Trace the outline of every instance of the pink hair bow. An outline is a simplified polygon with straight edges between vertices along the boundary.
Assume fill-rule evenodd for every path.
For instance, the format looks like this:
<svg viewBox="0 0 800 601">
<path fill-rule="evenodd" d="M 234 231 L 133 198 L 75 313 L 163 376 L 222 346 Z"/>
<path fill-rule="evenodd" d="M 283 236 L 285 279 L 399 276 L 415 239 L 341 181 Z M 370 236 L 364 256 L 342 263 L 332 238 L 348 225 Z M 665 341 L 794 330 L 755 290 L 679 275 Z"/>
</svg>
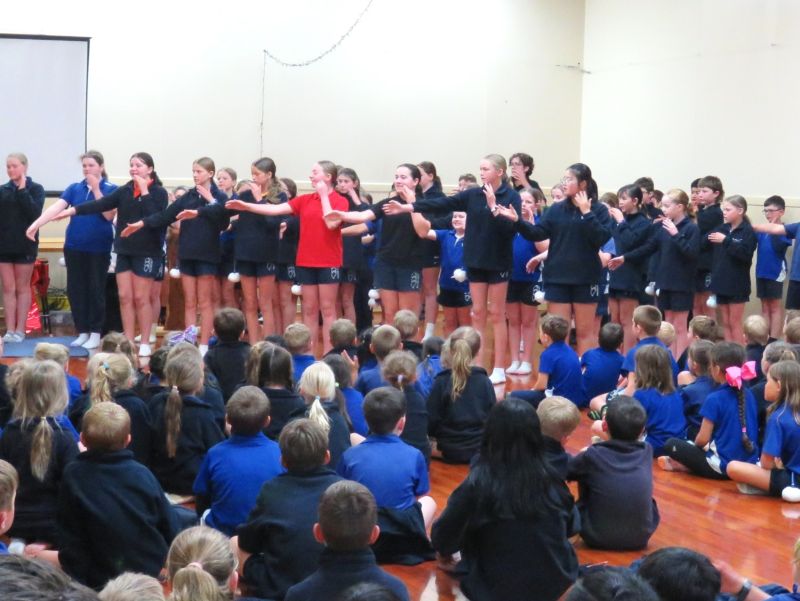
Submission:
<svg viewBox="0 0 800 601">
<path fill-rule="evenodd" d="M 726 380 L 729 385 L 738 389 L 741 389 L 743 381 L 751 380 L 757 377 L 755 361 L 748 361 L 740 367 L 736 366 L 731 366 L 726 369 Z"/>
<path fill-rule="evenodd" d="M 182 332 L 175 332 L 169 335 L 167 342 L 167 346 L 173 346 L 182 342 L 187 342 L 191 344 L 196 344 L 197 340 L 197 330 L 194 326 L 190 325 Z"/>
</svg>

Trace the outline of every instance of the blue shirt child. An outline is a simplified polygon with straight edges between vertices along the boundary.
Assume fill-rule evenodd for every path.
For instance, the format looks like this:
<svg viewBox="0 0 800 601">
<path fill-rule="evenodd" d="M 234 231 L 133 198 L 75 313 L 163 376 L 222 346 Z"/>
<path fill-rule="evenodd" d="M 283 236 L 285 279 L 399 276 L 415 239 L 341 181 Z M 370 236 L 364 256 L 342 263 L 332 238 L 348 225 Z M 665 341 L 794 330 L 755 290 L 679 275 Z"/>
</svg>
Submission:
<svg viewBox="0 0 800 601">
<path fill-rule="evenodd" d="M 800 425 L 796 422 L 794 412 L 783 402 L 770 416 L 767 422 L 763 453 L 775 457 L 780 457 L 785 469 L 800 475 Z"/>
<path fill-rule="evenodd" d="M 617 385 L 624 358 L 617 350 L 607 350 L 599 347 L 585 352 L 581 358 L 581 366 L 583 370 L 582 379 L 584 398 L 589 400 L 600 394 L 607 393 L 615 389 Z"/>
<path fill-rule="evenodd" d="M 637 350 L 642 347 L 651 344 L 655 344 L 660 346 L 668 352 L 675 382 L 677 382 L 677 378 L 679 371 L 678 366 L 669 348 L 656 336 L 651 336 L 640 339 L 637 343 L 625 356 L 621 370 L 622 375 L 626 376 L 630 373 L 635 373 L 635 355 Z"/>
<path fill-rule="evenodd" d="M 457 236 L 454 230 L 434 230 L 436 234 L 436 239 L 439 243 L 441 251 L 441 266 L 439 280 L 439 284 L 440 288 L 462 292 L 469 292 L 469 282 L 465 280 L 464 282 L 459 282 L 453 278 L 453 272 L 457 269 L 465 269 L 463 260 L 464 242 L 464 236 Z"/>
<path fill-rule="evenodd" d="M 729 462 L 735 460 L 754 463 L 758 460 L 758 424 L 757 407 L 753 394 L 745 387 L 743 391 L 745 400 L 746 432 L 747 436 L 753 444 L 753 450 L 749 453 L 742 444 L 742 425 L 739 415 L 737 390 L 724 383 L 706 398 L 700 412 L 701 417 L 713 422 L 714 426 L 711 440 L 715 443 L 716 453 L 719 457 L 721 471 L 725 473 Z"/>
<path fill-rule="evenodd" d="M 553 343 L 542 352 L 540 359 L 539 372 L 548 375 L 547 389 L 553 389 L 553 395 L 565 397 L 580 407 L 586 406 L 586 399 L 583 392 L 581 368 L 579 358 L 573 349 L 563 341 Z"/>
<path fill-rule="evenodd" d="M 663 455 L 663 448 L 667 440 L 672 437 L 684 439 L 686 431 L 686 421 L 683 409 L 683 401 L 679 392 L 675 391 L 664 395 L 655 388 L 638 389 L 633 396 L 639 401 L 647 413 L 646 434 L 646 440 L 653 448 L 654 455 Z"/>
</svg>

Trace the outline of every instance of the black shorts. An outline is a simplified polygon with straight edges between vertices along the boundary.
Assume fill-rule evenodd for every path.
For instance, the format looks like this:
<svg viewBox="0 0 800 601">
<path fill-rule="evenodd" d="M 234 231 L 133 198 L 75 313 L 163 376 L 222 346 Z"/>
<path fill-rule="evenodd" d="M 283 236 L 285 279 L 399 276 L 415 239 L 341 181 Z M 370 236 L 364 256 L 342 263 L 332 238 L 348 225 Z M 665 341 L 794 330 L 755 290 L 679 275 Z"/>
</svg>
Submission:
<svg viewBox="0 0 800 601">
<path fill-rule="evenodd" d="M 227 278 L 228 274 L 235 271 L 234 246 L 234 240 L 232 239 L 222 240 L 220 244 L 221 254 L 221 260 L 217 267 L 217 277 Z"/>
<path fill-rule="evenodd" d="M 737 304 L 749 302 L 749 295 L 734 295 L 734 296 L 715 294 L 718 305 Z"/>
<path fill-rule="evenodd" d="M 621 290 L 613 288 L 609 290 L 608 297 L 615 299 L 629 299 L 640 300 L 643 292 L 637 291 Z"/>
<path fill-rule="evenodd" d="M 297 283 L 303 285 L 314 285 L 339 284 L 341 280 L 341 268 L 337 267 L 330 268 L 328 267 L 303 267 L 297 266 L 295 270 L 297 278 Z"/>
<path fill-rule="evenodd" d="M 682 291 L 659 290 L 656 299 L 657 308 L 661 311 L 686 312 L 692 310 L 694 299 L 694 293 Z"/>
<path fill-rule="evenodd" d="M 563 284 L 553 284 L 548 281 L 545 290 L 545 298 L 548 302 L 563 303 L 593 304 L 600 302 L 601 290 L 598 284 L 593 285 L 579 284 L 575 285 Z"/>
<path fill-rule="evenodd" d="M 601 293 L 599 297 L 596 309 L 596 316 L 602 317 L 609 314 L 608 301 L 609 297 L 607 285 L 600 285 Z"/>
<path fill-rule="evenodd" d="M 153 257 L 149 256 L 136 256 L 117 254 L 115 273 L 122 273 L 132 271 L 136 276 L 161 281 L 164 276 L 164 267 L 165 263 L 162 256 Z"/>
<path fill-rule="evenodd" d="M 489 270 L 477 268 L 466 268 L 467 278 L 470 282 L 475 283 L 497 284 L 509 281 L 510 277 L 510 270 L 505 271 Z"/>
<path fill-rule="evenodd" d="M 783 282 L 779 282 L 774 280 L 763 278 L 756 278 L 756 296 L 761 299 L 781 299 L 783 295 Z"/>
<path fill-rule="evenodd" d="M 469 291 L 463 291 L 444 288 L 440 288 L 439 294 L 437 296 L 437 303 L 443 307 L 452 308 L 457 308 L 468 307 L 472 305 L 472 299 Z"/>
<path fill-rule="evenodd" d="M 218 268 L 218 264 L 199 260 L 179 259 L 179 268 L 182 275 L 195 277 L 206 276 L 216 276 Z"/>
<path fill-rule="evenodd" d="M 157 282 L 163 282 L 166 276 L 166 255 L 162 255 L 161 260 L 161 267 L 158 271 L 157 276 L 153 279 Z"/>
<path fill-rule="evenodd" d="M 389 264 L 381 260 L 376 260 L 374 270 L 374 288 L 399 292 L 416 292 L 421 290 L 422 278 L 422 270 L 408 267 L 397 267 Z"/>
<path fill-rule="evenodd" d="M 770 474 L 769 495 L 781 498 L 783 489 L 792 484 L 791 479 L 791 472 L 786 469 L 780 469 L 774 468 L 770 470 Z M 800 479 L 795 478 L 796 484 L 800 484 Z"/>
<path fill-rule="evenodd" d="M 352 268 L 345 268 L 343 267 L 341 271 L 341 283 L 345 284 L 356 284 L 358 280 L 358 274 L 359 270 Z"/>
<path fill-rule="evenodd" d="M 23 264 L 29 264 L 34 263 L 36 259 L 36 255 L 27 255 L 19 253 L 8 253 L 4 254 L 0 254 L 0 263 Z"/>
<path fill-rule="evenodd" d="M 240 276 L 249 277 L 254 277 L 258 278 L 263 277 L 275 276 L 277 269 L 275 263 L 265 262 L 260 262 L 241 260 L 236 260 L 236 269 Z"/>
<path fill-rule="evenodd" d="M 540 283 L 536 282 L 515 281 L 511 280 L 509 283 L 506 298 L 506 303 L 521 303 L 530 306 L 538 306 L 540 303 L 535 300 L 535 294 L 542 289 Z"/>
<path fill-rule="evenodd" d="M 277 270 L 276 279 L 281 282 L 286 282 L 295 283 L 297 279 L 296 268 L 294 265 L 284 264 L 277 264 Z"/>
<path fill-rule="evenodd" d="M 711 271 L 697 271 L 695 277 L 695 293 L 705 293 L 710 292 L 711 280 Z"/>
</svg>

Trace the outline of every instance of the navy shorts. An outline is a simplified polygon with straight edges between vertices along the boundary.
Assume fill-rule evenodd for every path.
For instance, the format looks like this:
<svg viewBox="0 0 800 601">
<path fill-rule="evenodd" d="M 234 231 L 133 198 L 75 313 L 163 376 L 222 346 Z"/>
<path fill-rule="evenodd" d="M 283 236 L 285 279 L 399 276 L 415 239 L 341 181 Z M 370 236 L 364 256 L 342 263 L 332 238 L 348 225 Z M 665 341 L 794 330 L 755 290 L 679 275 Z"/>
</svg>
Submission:
<svg viewBox="0 0 800 601">
<path fill-rule="evenodd" d="M 710 292 L 711 280 L 711 275 L 710 271 L 697 271 L 695 277 L 695 293 L 703 293 Z"/>
<path fill-rule="evenodd" d="M 749 295 L 732 295 L 734 296 L 716 294 L 717 305 L 737 304 L 749 302 Z"/>
<path fill-rule="evenodd" d="M 786 469 L 780 469 L 774 468 L 770 470 L 770 474 L 769 495 L 781 498 L 783 489 L 792 484 L 791 472 Z M 796 484 L 800 484 L 800 479 L 795 478 Z"/>
<path fill-rule="evenodd" d="M 217 277 L 227 278 L 228 274 L 235 271 L 235 265 L 233 245 L 233 240 L 223 243 L 221 246 L 221 260 L 217 267 Z"/>
<path fill-rule="evenodd" d="M 774 280 L 763 278 L 756 278 L 756 294 L 759 299 L 781 299 L 783 295 L 783 282 L 779 282 Z"/>
<path fill-rule="evenodd" d="M 694 300 L 694 296 L 693 292 L 660 290 L 656 300 L 657 307 L 662 313 L 666 311 L 681 312 L 686 312 L 692 309 Z"/>
<path fill-rule="evenodd" d="M 608 302 L 609 297 L 608 290 L 607 286 L 601 284 L 601 292 L 596 309 L 596 316 L 603 317 L 609 315 Z"/>
<path fill-rule="evenodd" d="M 352 284 L 356 284 L 358 280 L 358 276 L 359 270 L 351 268 L 345 268 L 343 267 L 341 271 L 341 283 Z"/>
<path fill-rule="evenodd" d="M 36 255 L 28 255 L 17 253 L 8 253 L 4 254 L 0 254 L 0 263 L 23 264 L 29 264 L 34 263 L 36 259 Z"/>
<path fill-rule="evenodd" d="M 421 269 L 417 269 L 406 267 L 397 267 L 389 264 L 381 260 L 376 260 L 374 270 L 374 288 L 399 292 L 416 292 L 421 290 L 422 278 Z"/>
<path fill-rule="evenodd" d="M 789 310 L 792 309 L 800 309 L 800 281 L 789 280 L 785 304 L 785 309 Z"/>
<path fill-rule="evenodd" d="M 154 257 L 148 256 L 136 256 L 117 254 L 115 273 L 122 273 L 132 271 L 136 276 L 156 280 L 160 278 L 163 280 L 164 272 L 164 262 L 163 257 L 159 256 Z"/>
<path fill-rule="evenodd" d="M 423 263 L 422 268 L 424 269 L 438 267 L 440 266 L 440 256 L 437 254 L 433 255 L 426 255 L 423 259 Z"/>
<path fill-rule="evenodd" d="M 510 277 L 510 271 L 505 271 L 489 270 L 477 268 L 467 268 L 467 278 L 470 282 L 475 283 L 497 284 L 509 281 Z"/>
<path fill-rule="evenodd" d="M 541 285 L 537 282 L 516 281 L 511 280 L 508 286 L 506 298 L 506 303 L 521 303 L 530 306 L 538 306 L 540 303 L 535 300 L 535 293 L 541 290 Z"/>
<path fill-rule="evenodd" d="M 548 302 L 561 303 L 567 303 L 590 304 L 599 303 L 601 294 L 600 286 L 596 284 L 592 285 L 582 284 L 575 285 L 563 284 L 553 284 L 548 281 L 545 291 L 545 298 Z"/>
<path fill-rule="evenodd" d="M 277 269 L 275 263 L 250 261 L 242 260 L 237 260 L 235 265 L 238 273 L 242 276 L 247 277 L 254 277 L 258 278 L 263 277 L 275 276 Z"/>
<path fill-rule="evenodd" d="M 284 264 L 277 264 L 277 270 L 276 279 L 281 282 L 295 283 L 297 279 L 296 267 L 294 265 Z"/>
<path fill-rule="evenodd" d="M 640 300 L 643 292 L 635 291 L 624 290 L 614 289 L 610 289 L 608 295 L 610 298 L 617 299 L 629 299 Z"/>
<path fill-rule="evenodd" d="M 179 268 L 182 275 L 194 277 L 209 276 L 217 276 L 218 264 L 199 260 L 179 259 Z"/>
<path fill-rule="evenodd" d="M 303 285 L 316 285 L 339 284 L 341 280 L 341 268 L 337 267 L 330 268 L 328 267 L 304 267 L 298 266 L 295 268 L 297 279 L 297 283 Z"/>
<path fill-rule="evenodd" d="M 161 256 L 161 266 L 155 278 L 154 278 L 156 282 L 163 282 L 166 275 L 166 255 Z"/>
<path fill-rule="evenodd" d="M 468 307 L 472 305 L 472 299 L 469 291 L 464 291 L 442 288 L 441 287 L 439 293 L 437 296 L 437 303 L 443 307 L 452 308 L 457 308 Z"/>
</svg>

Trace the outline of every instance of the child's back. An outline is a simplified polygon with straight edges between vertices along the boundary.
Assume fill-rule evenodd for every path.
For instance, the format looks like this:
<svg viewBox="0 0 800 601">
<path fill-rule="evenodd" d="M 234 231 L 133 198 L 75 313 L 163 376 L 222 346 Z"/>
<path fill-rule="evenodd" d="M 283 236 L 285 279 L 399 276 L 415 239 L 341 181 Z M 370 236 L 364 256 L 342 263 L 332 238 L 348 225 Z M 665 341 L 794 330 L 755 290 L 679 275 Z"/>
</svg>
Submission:
<svg viewBox="0 0 800 601">
<path fill-rule="evenodd" d="M 352 387 L 341 388 L 341 391 L 345 399 L 348 416 L 350 417 L 351 422 L 354 432 L 363 436 L 367 436 L 368 428 L 364 417 L 362 408 L 364 397 L 359 391 Z"/>
<path fill-rule="evenodd" d="M 245 364 L 251 348 L 249 343 L 238 340 L 233 341 L 221 341 L 209 349 L 204 358 L 205 366 L 218 379 L 223 398 L 226 403 L 237 387 L 245 378 Z"/>
<path fill-rule="evenodd" d="M 406 424 L 400 437 L 403 441 L 419 450 L 423 455 L 426 461 L 430 461 L 431 449 L 430 441 L 428 437 L 428 414 L 426 401 L 414 387 L 408 386 L 403 390 L 406 401 Z"/>
<path fill-rule="evenodd" d="M 695 381 L 690 384 L 683 386 L 680 390 L 683 402 L 684 414 L 687 421 L 687 440 L 694 440 L 696 437 L 701 425 L 702 419 L 700 415 L 700 409 L 707 396 L 715 389 L 716 385 L 711 377 L 706 375 L 702 375 L 697 377 Z"/>
<path fill-rule="evenodd" d="M 744 448 L 742 437 L 742 426 L 739 412 L 737 390 L 727 384 L 723 384 L 708 396 L 702 406 L 700 412 L 701 417 L 714 423 L 712 440 L 715 444 L 716 452 L 719 457 L 721 470 L 724 475 L 728 462 L 734 460 L 755 463 L 758 458 L 758 447 L 754 444 L 751 452 Z M 757 427 L 758 421 L 756 402 L 750 390 L 745 387 L 741 390 L 744 395 L 746 423 L 746 434 L 750 441 L 758 441 Z"/>
<path fill-rule="evenodd" d="M 564 342 L 554 342 L 541 353 L 539 371 L 549 375 L 547 389 L 552 389 L 554 395 L 565 397 L 580 407 L 584 406 L 586 402 L 582 387 L 582 378 L 580 361 L 575 351 Z"/>
<path fill-rule="evenodd" d="M 435 376 L 442 371 L 440 356 L 438 354 L 427 356 L 417 367 L 417 383 L 421 395 L 425 398 L 429 395 L 432 387 Z"/>
<path fill-rule="evenodd" d="M 669 438 L 685 438 L 686 432 L 686 419 L 684 414 L 683 399 L 678 391 L 663 393 L 654 388 L 645 388 L 635 391 L 634 396 L 641 404 L 647 413 L 646 432 L 646 440 L 652 448 L 656 456 L 663 454 L 663 446 Z"/>
<path fill-rule="evenodd" d="M 270 401 L 271 407 L 271 420 L 265 431 L 266 436 L 271 439 L 277 441 L 283 428 L 292 419 L 304 416 L 305 410 L 305 402 L 295 391 L 284 388 L 262 387 L 261 390 L 266 394 Z"/>
<path fill-rule="evenodd" d="M 617 350 L 607 350 L 599 347 L 589 350 L 581 356 L 581 365 L 583 369 L 582 380 L 582 388 L 585 399 L 591 399 L 600 394 L 608 393 L 616 388 L 624 358 Z"/>
</svg>

